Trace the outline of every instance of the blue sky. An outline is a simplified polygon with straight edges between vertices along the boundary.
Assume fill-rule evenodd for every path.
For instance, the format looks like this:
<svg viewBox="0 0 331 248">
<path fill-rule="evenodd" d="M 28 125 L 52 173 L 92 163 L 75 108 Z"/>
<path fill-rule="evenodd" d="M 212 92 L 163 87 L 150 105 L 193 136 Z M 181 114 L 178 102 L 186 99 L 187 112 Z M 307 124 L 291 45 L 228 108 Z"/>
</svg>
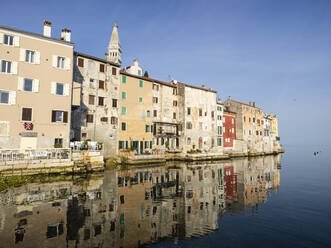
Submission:
<svg viewBox="0 0 331 248">
<path fill-rule="evenodd" d="M 76 45 L 76 50 L 104 58 L 114 21 L 118 21 L 120 38 L 123 51 L 123 66 L 131 65 L 134 58 L 138 58 L 143 68 L 149 72 L 150 76 L 162 80 L 168 80 L 170 75 L 173 79 L 197 85 L 203 84 L 216 90 L 223 99 L 230 95 L 235 99 L 246 102 L 255 100 L 257 105 L 266 111 L 278 114 L 280 121 L 280 135 L 283 144 L 312 144 L 316 146 L 330 144 L 331 136 L 330 126 L 331 88 L 331 0 L 251 0 L 185 1 L 174 0 L 134 1 L 35 1 L 6 1 L 0 5 L 0 24 L 37 33 L 42 33 L 42 21 L 46 19 L 52 21 L 52 35 L 58 37 L 61 29 L 65 27 L 72 30 L 72 40 Z"/>
</svg>

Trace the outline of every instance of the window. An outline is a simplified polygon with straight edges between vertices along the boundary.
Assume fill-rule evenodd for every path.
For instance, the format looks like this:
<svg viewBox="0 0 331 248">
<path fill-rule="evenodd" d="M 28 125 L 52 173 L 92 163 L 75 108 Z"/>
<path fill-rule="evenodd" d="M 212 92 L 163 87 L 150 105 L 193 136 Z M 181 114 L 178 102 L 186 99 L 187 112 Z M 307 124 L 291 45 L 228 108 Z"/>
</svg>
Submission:
<svg viewBox="0 0 331 248">
<path fill-rule="evenodd" d="M 87 137 L 87 133 L 83 133 L 81 134 L 82 138 L 86 138 Z"/>
<path fill-rule="evenodd" d="M 256 131 L 256 135 L 259 135 L 259 131 Z"/>
<path fill-rule="evenodd" d="M 111 117 L 111 124 L 117 124 L 118 122 L 118 118 L 116 117 Z"/>
<path fill-rule="evenodd" d="M 84 59 L 82 58 L 78 58 L 78 66 L 80 67 L 84 67 Z"/>
<path fill-rule="evenodd" d="M 116 75 L 117 73 L 117 71 L 115 67 L 113 67 L 112 70 L 112 75 Z"/>
<path fill-rule="evenodd" d="M 55 138 L 54 141 L 54 147 L 61 148 L 62 148 L 63 143 L 63 139 L 61 138 Z"/>
<path fill-rule="evenodd" d="M 89 105 L 94 105 L 95 103 L 95 96 L 93 95 L 89 95 Z"/>
<path fill-rule="evenodd" d="M 232 124 L 234 124 L 234 118 L 232 118 L 231 122 L 232 120 Z"/>
<path fill-rule="evenodd" d="M 153 97 L 153 103 L 158 103 L 158 97 Z"/>
<path fill-rule="evenodd" d="M 102 122 L 108 122 L 108 117 L 101 117 L 100 120 Z"/>
<path fill-rule="evenodd" d="M 59 68 L 64 69 L 65 67 L 65 58 L 63 57 L 58 56 L 57 59 L 57 68 Z"/>
<path fill-rule="evenodd" d="M 99 80 L 99 89 L 104 89 L 105 86 L 105 82 L 103 80 Z"/>
<path fill-rule="evenodd" d="M 232 128 L 232 133 L 234 133 L 234 128 Z"/>
<path fill-rule="evenodd" d="M 173 102 L 173 106 L 177 106 L 177 101 L 175 99 Z"/>
<path fill-rule="evenodd" d="M 246 117 L 244 115 L 244 122 L 246 122 Z"/>
<path fill-rule="evenodd" d="M 34 80 L 30 79 L 25 78 L 24 80 L 24 84 L 23 88 L 25 92 L 26 91 L 32 92 L 33 88 L 33 81 Z"/>
<path fill-rule="evenodd" d="M 112 99 L 112 107 L 118 108 L 117 107 L 117 101 L 119 100 L 115 99 Z"/>
<path fill-rule="evenodd" d="M 123 204 L 125 203 L 125 200 L 124 195 L 120 195 L 120 203 Z"/>
<path fill-rule="evenodd" d="M 139 80 L 139 87 L 142 88 L 143 86 L 143 81 L 141 80 Z"/>
<path fill-rule="evenodd" d="M 100 64 L 100 69 L 99 67 L 100 71 L 100 72 L 104 72 L 105 70 L 105 65 L 104 64 Z"/>
<path fill-rule="evenodd" d="M 1 72 L 6 73 L 11 73 L 12 71 L 12 62 L 3 60 L 2 59 Z"/>
<path fill-rule="evenodd" d="M 126 122 L 122 122 L 121 125 L 121 129 L 122 131 L 126 131 Z"/>
<path fill-rule="evenodd" d="M 191 108 L 189 106 L 187 109 L 187 115 L 191 115 Z"/>
<path fill-rule="evenodd" d="M 94 79 L 90 79 L 90 83 L 89 84 L 90 88 L 94 88 Z"/>
<path fill-rule="evenodd" d="M 191 138 L 189 136 L 187 139 L 187 145 L 190 145 L 191 143 Z"/>
<path fill-rule="evenodd" d="M 4 35 L 3 43 L 6 45 L 14 46 L 13 45 L 13 43 L 14 37 L 9 35 Z"/>
<path fill-rule="evenodd" d="M 255 118 L 253 118 L 253 123 L 255 123 Z"/>
<path fill-rule="evenodd" d="M 138 99 L 140 103 L 143 102 L 143 98 L 142 97 L 138 97 L 140 98 Z"/>
<path fill-rule="evenodd" d="M 249 122 L 251 122 L 251 118 L 249 116 Z"/>
<path fill-rule="evenodd" d="M 122 83 L 126 83 L 126 75 L 122 75 Z"/>
<path fill-rule="evenodd" d="M 173 88 L 173 95 L 177 95 L 177 89 L 175 88 Z"/>
<path fill-rule="evenodd" d="M 5 91 L 0 91 L 0 103 L 3 104 L 8 104 L 9 102 L 9 92 Z"/>
<path fill-rule="evenodd" d="M 217 141 L 218 146 L 222 146 L 222 138 L 218 138 Z"/>
<path fill-rule="evenodd" d="M 145 131 L 148 132 L 152 132 L 152 125 L 146 125 L 145 127 Z"/>
<path fill-rule="evenodd" d="M 122 99 L 126 99 L 126 92 L 122 92 Z"/>
<path fill-rule="evenodd" d="M 32 63 L 34 63 L 35 52 L 34 51 L 26 50 L 25 53 L 25 62 Z"/>
<path fill-rule="evenodd" d="M 192 129 L 192 123 L 191 122 L 187 122 L 186 125 L 187 130 L 188 129 Z"/>
<path fill-rule="evenodd" d="M 89 123 L 93 123 L 93 114 L 87 114 L 86 117 L 86 122 Z"/>
<path fill-rule="evenodd" d="M 202 122 L 199 122 L 199 129 L 202 130 Z"/>
<path fill-rule="evenodd" d="M 22 121 L 32 121 L 32 108 L 22 108 Z"/>
<path fill-rule="evenodd" d="M 56 83 L 56 95 L 64 95 L 64 85 L 61 83 Z"/>
<path fill-rule="evenodd" d="M 126 107 L 122 106 L 122 112 L 121 110 L 122 115 L 126 115 Z"/>
<path fill-rule="evenodd" d="M 153 90 L 159 91 L 159 85 L 157 84 L 153 84 Z"/>
<path fill-rule="evenodd" d="M 157 110 L 153 110 L 153 117 L 157 117 Z"/>
<path fill-rule="evenodd" d="M 150 117 L 150 112 L 151 111 L 147 110 L 147 117 Z"/>
<path fill-rule="evenodd" d="M 68 121 L 68 113 L 67 111 L 63 111 L 53 110 L 52 113 L 52 122 L 60 122 L 67 123 Z"/>
<path fill-rule="evenodd" d="M 222 135 L 222 126 L 218 126 L 218 135 Z"/>
<path fill-rule="evenodd" d="M 100 106 L 104 106 L 104 97 L 98 97 L 98 105 Z"/>
<path fill-rule="evenodd" d="M 173 115 L 173 119 L 176 119 L 176 113 L 174 111 Z"/>
<path fill-rule="evenodd" d="M 202 109 L 199 109 L 199 116 L 202 116 Z"/>
<path fill-rule="evenodd" d="M 211 114 L 212 119 L 214 119 L 214 111 L 212 111 Z"/>
</svg>

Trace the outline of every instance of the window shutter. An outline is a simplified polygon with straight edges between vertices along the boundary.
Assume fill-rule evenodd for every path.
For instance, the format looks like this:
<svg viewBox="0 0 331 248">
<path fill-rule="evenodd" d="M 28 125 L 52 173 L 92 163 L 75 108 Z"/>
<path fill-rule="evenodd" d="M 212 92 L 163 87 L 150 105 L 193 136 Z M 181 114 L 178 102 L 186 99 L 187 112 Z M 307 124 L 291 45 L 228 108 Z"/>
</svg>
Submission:
<svg viewBox="0 0 331 248">
<path fill-rule="evenodd" d="M 64 84 L 64 94 L 65 96 L 69 96 L 69 84 Z"/>
<path fill-rule="evenodd" d="M 52 115 L 51 120 L 52 122 L 56 122 L 56 111 L 54 110 L 52 110 Z"/>
<path fill-rule="evenodd" d="M 35 64 L 40 64 L 40 52 L 35 52 Z"/>
<path fill-rule="evenodd" d="M 18 36 L 14 36 L 13 43 L 15 47 L 19 47 L 19 37 Z"/>
<path fill-rule="evenodd" d="M 2 44 L 3 43 L 4 35 L 3 33 L 0 33 L 0 44 Z"/>
<path fill-rule="evenodd" d="M 25 61 L 25 56 L 26 50 L 22 48 L 20 48 L 19 62 L 20 61 Z"/>
<path fill-rule="evenodd" d="M 38 79 L 34 79 L 33 82 L 33 92 L 39 92 L 39 80 Z"/>
<path fill-rule="evenodd" d="M 57 56 L 55 55 L 53 55 L 52 61 L 52 65 L 53 67 L 57 67 Z"/>
<path fill-rule="evenodd" d="M 66 70 L 70 70 L 70 59 L 69 58 L 65 58 L 65 68 Z"/>
<path fill-rule="evenodd" d="M 56 92 L 56 82 L 51 82 L 51 94 L 54 94 L 55 96 Z"/>
<path fill-rule="evenodd" d="M 15 105 L 16 103 L 16 91 L 10 91 L 9 94 L 9 104 L 11 105 Z"/>
<path fill-rule="evenodd" d="M 68 113 L 69 112 L 65 111 L 63 113 L 63 122 L 66 123 L 68 122 Z"/>
<path fill-rule="evenodd" d="M 12 70 L 11 74 L 17 74 L 18 70 L 18 63 L 16 62 L 12 62 Z"/>
<path fill-rule="evenodd" d="M 18 90 L 23 90 L 24 84 L 24 78 L 20 77 L 18 77 Z"/>
</svg>

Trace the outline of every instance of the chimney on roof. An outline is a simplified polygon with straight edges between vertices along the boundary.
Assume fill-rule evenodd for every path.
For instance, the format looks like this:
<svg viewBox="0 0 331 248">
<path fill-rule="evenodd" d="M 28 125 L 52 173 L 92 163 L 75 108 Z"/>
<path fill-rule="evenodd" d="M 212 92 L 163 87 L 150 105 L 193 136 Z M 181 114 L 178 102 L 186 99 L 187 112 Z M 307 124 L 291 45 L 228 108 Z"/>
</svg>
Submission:
<svg viewBox="0 0 331 248">
<path fill-rule="evenodd" d="M 255 101 L 253 101 L 253 107 L 255 107 Z"/>
<path fill-rule="evenodd" d="M 44 20 L 44 22 L 43 35 L 47 37 L 51 37 L 51 22 L 46 20 Z"/>
<path fill-rule="evenodd" d="M 64 28 L 63 30 L 62 28 L 61 36 L 61 40 L 66 40 L 64 41 L 70 42 L 71 40 L 71 30 Z"/>
<path fill-rule="evenodd" d="M 204 88 L 205 88 L 205 84 L 202 84 L 201 87 Z"/>
<path fill-rule="evenodd" d="M 231 100 L 231 96 L 228 96 L 228 100 Z"/>
<path fill-rule="evenodd" d="M 221 99 L 222 98 L 218 97 L 218 102 L 221 103 Z"/>
</svg>

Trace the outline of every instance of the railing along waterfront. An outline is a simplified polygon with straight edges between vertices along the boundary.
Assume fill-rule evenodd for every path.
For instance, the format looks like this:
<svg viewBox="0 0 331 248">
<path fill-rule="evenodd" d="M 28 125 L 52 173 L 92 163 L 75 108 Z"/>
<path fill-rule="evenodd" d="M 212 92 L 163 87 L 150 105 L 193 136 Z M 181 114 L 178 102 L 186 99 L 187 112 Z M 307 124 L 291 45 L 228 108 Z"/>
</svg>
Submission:
<svg viewBox="0 0 331 248">
<path fill-rule="evenodd" d="M 43 160 L 71 160 L 71 149 L 67 148 L 50 148 L 46 149 L 30 150 L 26 150 L 10 149 L 0 150 L 0 162 L 1 164 L 11 162 L 22 162 L 26 161 Z"/>
</svg>

